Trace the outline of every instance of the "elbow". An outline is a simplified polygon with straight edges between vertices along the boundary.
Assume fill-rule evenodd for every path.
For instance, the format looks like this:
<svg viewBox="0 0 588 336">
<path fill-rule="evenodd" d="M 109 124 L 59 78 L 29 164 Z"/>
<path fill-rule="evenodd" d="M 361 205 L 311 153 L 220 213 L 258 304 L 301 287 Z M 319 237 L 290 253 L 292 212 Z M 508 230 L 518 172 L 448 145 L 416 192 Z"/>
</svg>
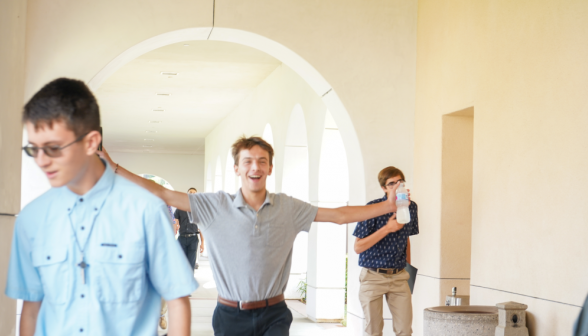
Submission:
<svg viewBox="0 0 588 336">
<path fill-rule="evenodd" d="M 359 246 L 360 244 L 355 243 L 354 246 L 354 250 L 356 254 L 360 254 L 365 251 Z"/>
</svg>

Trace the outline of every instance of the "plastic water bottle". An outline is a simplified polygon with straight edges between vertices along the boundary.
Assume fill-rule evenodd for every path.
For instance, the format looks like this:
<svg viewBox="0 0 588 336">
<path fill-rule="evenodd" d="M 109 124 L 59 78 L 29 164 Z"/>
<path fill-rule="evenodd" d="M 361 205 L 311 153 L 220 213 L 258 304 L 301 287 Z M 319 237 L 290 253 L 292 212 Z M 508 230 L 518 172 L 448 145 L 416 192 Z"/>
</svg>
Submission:
<svg viewBox="0 0 588 336">
<path fill-rule="evenodd" d="M 400 181 L 400 184 L 396 191 L 396 204 L 397 206 L 396 219 L 399 224 L 405 224 L 409 223 L 411 219 L 410 217 L 409 206 L 410 202 L 408 196 L 408 192 L 405 187 L 405 183 Z"/>
</svg>

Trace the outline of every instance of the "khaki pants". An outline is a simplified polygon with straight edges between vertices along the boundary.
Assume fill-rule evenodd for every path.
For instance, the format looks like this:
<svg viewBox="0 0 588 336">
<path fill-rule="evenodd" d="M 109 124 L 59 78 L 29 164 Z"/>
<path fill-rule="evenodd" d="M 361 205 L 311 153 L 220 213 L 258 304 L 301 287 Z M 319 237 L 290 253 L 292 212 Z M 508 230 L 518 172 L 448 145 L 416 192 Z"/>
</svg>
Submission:
<svg viewBox="0 0 588 336">
<path fill-rule="evenodd" d="M 393 330 L 397 336 L 407 336 L 412 335 L 412 313 L 411 292 L 407 281 L 410 276 L 405 270 L 393 275 L 378 273 L 371 271 L 366 268 L 362 268 L 360 275 L 360 282 L 359 299 L 361 303 L 365 317 L 366 322 L 365 335 L 374 336 L 381 336 L 383 331 L 384 324 L 383 317 L 383 295 L 385 297 L 393 319 Z"/>
</svg>

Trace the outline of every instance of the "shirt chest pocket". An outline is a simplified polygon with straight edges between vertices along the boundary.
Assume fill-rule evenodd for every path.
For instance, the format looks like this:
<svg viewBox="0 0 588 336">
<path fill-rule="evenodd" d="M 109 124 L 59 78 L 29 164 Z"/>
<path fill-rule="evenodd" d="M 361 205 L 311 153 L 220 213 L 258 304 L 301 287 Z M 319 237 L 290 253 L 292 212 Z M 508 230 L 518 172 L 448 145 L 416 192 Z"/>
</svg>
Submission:
<svg viewBox="0 0 588 336">
<path fill-rule="evenodd" d="M 47 247 L 40 248 L 32 253 L 32 261 L 33 265 L 38 271 L 41 278 L 44 294 L 44 299 L 53 304 L 63 304 L 67 302 L 69 297 L 69 291 L 71 287 L 71 271 L 67 262 L 68 258 L 68 254 L 67 247 L 63 246 Z"/>
<path fill-rule="evenodd" d="M 285 243 L 287 226 L 283 223 L 277 222 L 272 222 L 267 225 L 267 245 L 271 247 L 282 247 Z"/>
<path fill-rule="evenodd" d="M 123 303 L 136 302 L 141 298 L 145 291 L 145 283 L 146 273 L 144 259 L 144 246 L 101 246 L 98 250 L 93 263 L 90 268 L 94 267 L 94 276 L 96 296 L 100 302 L 116 303 Z"/>
</svg>

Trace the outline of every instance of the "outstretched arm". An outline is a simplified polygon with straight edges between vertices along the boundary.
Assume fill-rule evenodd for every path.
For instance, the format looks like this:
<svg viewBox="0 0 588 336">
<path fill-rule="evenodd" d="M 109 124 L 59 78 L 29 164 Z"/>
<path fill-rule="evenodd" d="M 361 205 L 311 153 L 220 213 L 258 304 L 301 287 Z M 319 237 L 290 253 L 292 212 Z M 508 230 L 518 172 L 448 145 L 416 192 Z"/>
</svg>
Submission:
<svg viewBox="0 0 588 336">
<path fill-rule="evenodd" d="M 387 213 L 396 212 L 396 197 L 388 197 L 387 201 L 363 206 L 351 206 L 336 208 L 319 208 L 314 221 L 317 222 L 330 222 L 338 224 L 344 224 L 363 221 L 380 216 Z M 393 188 L 390 194 L 395 196 L 399 184 L 396 184 Z"/>
<path fill-rule="evenodd" d="M 100 157 L 108 162 L 112 169 L 118 174 L 132 182 L 146 189 L 163 200 L 166 204 L 185 211 L 190 211 L 190 207 L 188 195 L 185 193 L 169 190 L 158 184 L 152 182 L 137 175 L 114 163 L 103 146 L 103 151 L 99 151 L 97 152 Z"/>
</svg>

